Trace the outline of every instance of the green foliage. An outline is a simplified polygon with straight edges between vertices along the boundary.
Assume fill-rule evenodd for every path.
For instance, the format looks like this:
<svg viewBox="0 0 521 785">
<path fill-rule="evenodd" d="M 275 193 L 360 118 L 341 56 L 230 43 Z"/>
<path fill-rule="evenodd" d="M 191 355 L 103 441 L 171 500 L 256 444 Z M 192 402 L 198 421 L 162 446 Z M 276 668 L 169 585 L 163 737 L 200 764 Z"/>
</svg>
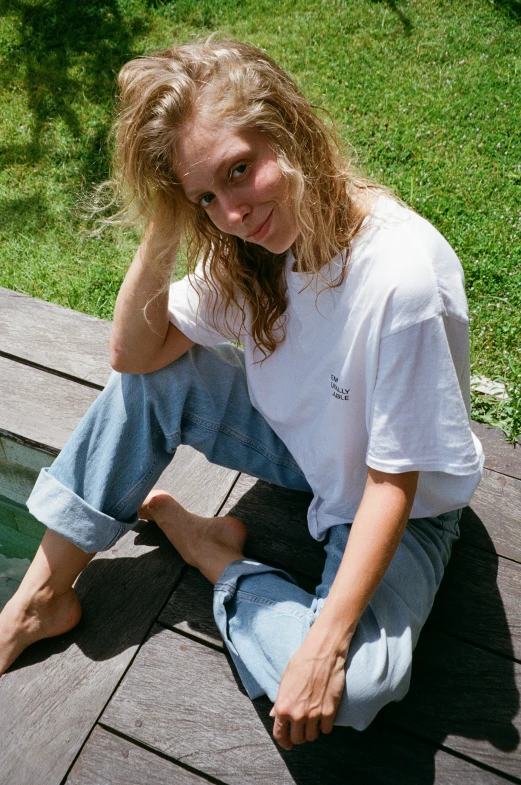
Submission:
<svg viewBox="0 0 521 785">
<path fill-rule="evenodd" d="M 101 239 L 89 238 L 77 211 L 78 198 L 108 176 L 107 136 L 112 121 L 116 74 L 120 66 L 132 56 L 219 29 L 265 48 L 282 66 L 289 70 L 310 98 L 330 111 L 362 169 L 388 186 L 438 227 L 457 251 L 465 269 L 471 316 L 473 373 L 506 382 L 511 399 L 499 403 L 480 397 L 474 401 L 474 416 L 501 426 L 512 440 L 521 432 L 521 228 L 520 23 L 519 3 L 512 0 L 468 0 L 463 4 L 444 0 L 163 0 L 3 0 L 4 15 L 0 23 L 0 284 L 100 316 L 109 317 L 120 281 L 133 253 L 136 238 L 108 233 Z"/>
</svg>

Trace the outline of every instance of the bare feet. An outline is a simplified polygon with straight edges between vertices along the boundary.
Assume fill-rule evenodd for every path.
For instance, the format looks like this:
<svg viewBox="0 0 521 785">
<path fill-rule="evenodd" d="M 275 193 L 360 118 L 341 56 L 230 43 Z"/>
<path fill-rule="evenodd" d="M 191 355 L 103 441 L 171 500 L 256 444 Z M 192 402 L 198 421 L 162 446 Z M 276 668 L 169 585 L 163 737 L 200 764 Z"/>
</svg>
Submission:
<svg viewBox="0 0 521 785">
<path fill-rule="evenodd" d="M 53 531 L 48 529 L 45 533 L 40 546 L 30 566 L 17 591 L 5 606 L 0 615 L 0 676 L 4 672 L 27 646 L 41 639 L 61 635 L 73 628 L 81 619 L 81 605 L 72 588 L 75 579 L 91 560 L 95 554 L 88 554 Z"/>
<path fill-rule="evenodd" d="M 72 588 L 60 595 L 55 595 L 47 589 L 42 589 L 32 595 L 24 591 L 22 586 L 5 606 L 0 615 L 0 676 L 4 673 L 25 648 L 38 640 L 63 634 L 76 626 L 81 617 L 81 606 Z"/>
<path fill-rule="evenodd" d="M 186 562 L 200 570 L 207 579 L 215 583 L 225 568 L 232 562 L 243 557 L 243 550 L 247 533 L 246 528 L 242 522 L 230 516 L 205 518 L 188 512 L 167 491 L 153 490 L 146 498 L 139 511 L 139 517 L 155 521 Z"/>
</svg>

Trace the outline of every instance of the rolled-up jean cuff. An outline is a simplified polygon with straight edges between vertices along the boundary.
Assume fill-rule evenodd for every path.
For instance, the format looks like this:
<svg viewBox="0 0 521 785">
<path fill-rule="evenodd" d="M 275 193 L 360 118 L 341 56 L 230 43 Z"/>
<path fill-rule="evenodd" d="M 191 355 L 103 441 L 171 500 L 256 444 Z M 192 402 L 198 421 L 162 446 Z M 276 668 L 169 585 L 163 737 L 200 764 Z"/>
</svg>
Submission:
<svg viewBox="0 0 521 785">
<path fill-rule="evenodd" d="M 48 528 L 57 533 L 87 553 L 92 553 L 109 549 L 119 538 L 138 523 L 138 517 L 131 521 L 119 521 L 93 508 L 84 500 L 52 476 L 47 469 L 42 469 L 27 503 L 28 511 Z"/>
<path fill-rule="evenodd" d="M 251 674 L 242 661 L 228 634 L 228 619 L 225 605 L 232 600 L 236 592 L 239 579 L 245 576 L 270 572 L 276 573 L 293 584 L 297 583 L 288 573 L 281 569 L 269 566 L 250 559 L 239 559 L 227 566 L 219 578 L 214 587 L 213 610 L 216 623 L 248 695 L 252 700 L 264 694 L 265 692 Z"/>
</svg>

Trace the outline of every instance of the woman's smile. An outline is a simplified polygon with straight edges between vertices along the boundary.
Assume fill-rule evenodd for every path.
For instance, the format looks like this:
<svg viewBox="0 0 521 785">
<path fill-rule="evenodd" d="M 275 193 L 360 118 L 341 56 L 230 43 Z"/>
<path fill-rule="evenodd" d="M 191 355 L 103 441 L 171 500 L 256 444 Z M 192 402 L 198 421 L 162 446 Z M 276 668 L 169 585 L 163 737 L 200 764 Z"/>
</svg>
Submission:
<svg viewBox="0 0 521 785">
<path fill-rule="evenodd" d="M 288 183 L 281 171 L 276 154 L 267 136 L 259 131 L 241 131 L 221 125 L 210 125 L 197 121 L 184 130 L 177 143 L 178 176 L 188 199 L 200 205 L 215 226 L 223 232 L 260 245 L 275 253 L 281 253 L 289 249 L 297 237 L 299 232 L 290 197 Z"/>
</svg>

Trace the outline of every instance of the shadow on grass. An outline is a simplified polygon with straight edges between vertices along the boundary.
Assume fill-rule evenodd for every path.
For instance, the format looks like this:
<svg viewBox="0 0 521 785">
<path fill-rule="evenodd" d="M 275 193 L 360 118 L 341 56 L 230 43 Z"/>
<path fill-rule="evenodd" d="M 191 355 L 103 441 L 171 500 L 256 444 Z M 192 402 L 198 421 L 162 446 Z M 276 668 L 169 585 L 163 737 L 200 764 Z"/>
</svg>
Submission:
<svg viewBox="0 0 521 785">
<path fill-rule="evenodd" d="M 4 55 L 0 82 L 12 84 L 15 74 L 26 95 L 27 105 L 31 115 L 31 140 L 23 146 L 15 138 L 12 145 L 1 151 L 4 162 L 37 163 L 45 152 L 43 140 L 48 124 L 60 121 L 77 140 L 85 133 L 84 122 L 77 109 L 79 97 L 85 97 L 90 103 L 105 108 L 108 119 L 115 88 L 115 77 L 122 64 L 134 54 L 132 47 L 136 36 L 145 30 L 144 19 L 124 18 L 115 0 L 91 0 L 82 3 L 77 0 L 51 0 L 36 2 L 20 0 L 0 0 L 0 14 L 15 18 L 20 42 Z M 108 126 L 109 118 L 106 127 L 98 133 L 91 149 L 86 151 L 83 163 L 90 173 L 92 163 L 98 172 L 107 168 L 104 138 Z"/>
<path fill-rule="evenodd" d="M 403 26 L 404 32 L 408 35 L 412 34 L 413 27 L 412 23 L 410 19 L 404 12 L 398 3 L 394 0 L 371 0 L 375 4 L 382 4 L 388 7 L 397 17 Z"/>
<path fill-rule="evenodd" d="M 518 0 L 495 0 L 494 6 L 502 11 L 507 15 L 519 23 L 521 22 L 521 2 Z"/>
</svg>

